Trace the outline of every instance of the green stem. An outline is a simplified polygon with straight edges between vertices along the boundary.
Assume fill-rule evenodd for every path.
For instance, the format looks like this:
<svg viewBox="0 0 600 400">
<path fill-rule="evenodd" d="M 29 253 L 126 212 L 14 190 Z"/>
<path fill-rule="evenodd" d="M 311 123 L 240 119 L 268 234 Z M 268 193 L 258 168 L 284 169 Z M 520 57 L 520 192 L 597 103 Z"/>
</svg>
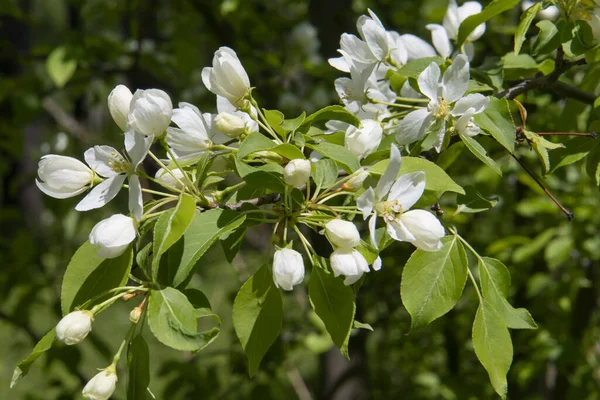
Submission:
<svg viewBox="0 0 600 400">
<path fill-rule="evenodd" d="M 430 99 L 422 99 L 412 98 L 400 97 L 396 97 L 396 100 L 399 101 L 407 102 L 420 103 L 429 103 L 430 101 Z"/>
<path fill-rule="evenodd" d="M 175 176 L 173 172 L 156 157 L 153 153 L 154 152 L 149 151 L 148 154 L 155 162 L 175 179 L 182 187 L 186 187 L 187 185 L 183 182 L 176 176 Z"/>
<path fill-rule="evenodd" d="M 269 125 L 268 121 L 262 112 L 256 101 L 253 97 L 250 97 L 251 104 L 255 107 L 257 114 L 264 122 L 264 123 L 259 120 L 257 116 L 253 115 L 253 112 L 248 112 L 254 120 L 273 137 L 277 144 L 281 144 L 283 143 L 280 139 L 276 133 Z"/>
<path fill-rule="evenodd" d="M 309 251 L 309 245 L 312 251 L 312 248 L 304 236 L 300 231 L 296 225 L 294 225 L 293 228 L 297 234 L 301 242 L 302 243 L 306 253 L 308 256 L 312 265 L 314 265 L 313 257 L 312 256 L 311 251 Z"/>
<path fill-rule="evenodd" d="M 371 100 L 375 103 L 379 104 L 383 104 L 387 106 L 400 108 L 411 109 L 417 109 L 424 108 L 418 106 L 402 104 L 386 102 L 377 100 Z"/>
<path fill-rule="evenodd" d="M 463 238 L 459 235 L 455 229 L 451 228 L 449 230 L 462 242 L 464 246 L 472 252 L 481 263 L 485 263 L 481 257 L 469 243 Z M 477 294 L 481 303 L 483 300 L 483 298 L 476 281 L 469 267 L 467 265 L 467 270 L 469 277 L 472 282 Z"/>
</svg>

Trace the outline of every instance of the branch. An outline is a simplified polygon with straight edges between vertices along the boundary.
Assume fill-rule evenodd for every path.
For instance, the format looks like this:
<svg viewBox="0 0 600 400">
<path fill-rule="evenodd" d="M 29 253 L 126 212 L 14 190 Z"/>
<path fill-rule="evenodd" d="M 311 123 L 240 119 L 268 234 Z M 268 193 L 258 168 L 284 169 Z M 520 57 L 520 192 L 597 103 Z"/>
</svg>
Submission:
<svg viewBox="0 0 600 400">
<path fill-rule="evenodd" d="M 42 102 L 42 106 L 52 117 L 57 123 L 79 140 L 83 141 L 87 141 L 91 135 L 89 131 L 73 117 L 66 112 L 56 101 L 49 97 L 45 97 Z"/>
</svg>

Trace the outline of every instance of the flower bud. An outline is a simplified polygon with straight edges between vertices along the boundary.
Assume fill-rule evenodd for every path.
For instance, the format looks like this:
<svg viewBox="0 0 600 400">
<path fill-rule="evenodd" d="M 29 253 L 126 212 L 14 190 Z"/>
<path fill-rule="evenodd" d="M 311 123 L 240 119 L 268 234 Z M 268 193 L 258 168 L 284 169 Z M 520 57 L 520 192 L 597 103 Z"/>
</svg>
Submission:
<svg viewBox="0 0 600 400">
<path fill-rule="evenodd" d="M 94 376 L 85 386 L 82 393 L 85 398 L 93 400 L 108 400 L 116 389 L 116 384 L 118 380 L 115 367 L 111 365 Z"/>
<path fill-rule="evenodd" d="M 68 314 L 60 320 L 56 327 L 56 335 L 58 339 L 68 345 L 77 344 L 84 340 L 91 330 L 92 329 L 93 313 L 87 310 L 75 311 Z"/>
<path fill-rule="evenodd" d="M 360 243 L 360 236 L 356 227 L 352 222 L 339 219 L 333 219 L 326 224 L 325 231 L 328 238 L 335 246 L 348 249 L 355 247 Z"/>
<path fill-rule="evenodd" d="M 345 139 L 345 147 L 358 157 L 359 160 L 376 151 L 380 144 L 383 136 L 383 130 L 379 122 L 374 120 L 366 119 L 361 121 L 362 127 L 358 128 L 354 126 L 351 126 L 347 129 Z"/>
<path fill-rule="evenodd" d="M 362 254 L 356 250 L 345 248 L 338 248 L 331 254 L 330 258 L 331 266 L 335 276 L 344 275 L 345 277 L 344 284 L 348 286 L 354 283 L 360 279 L 364 273 L 369 271 L 368 263 Z"/>
<path fill-rule="evenodd" d="M 222 112 L 217 115 L 214 120 L 214 125 L 216 129 L 227 136 L 231 138 L 237 138 L 244 133 L 245 129 L 245 124 L 244 120 L 240 117 L 236 115 L 226 112 Z"/>
<path fill-rule="evenodd" d="M 182 187 L 181 183 L 176 180 L 173 175 L 179 179 L 179 181 L 183 181 L 184 177 L 183 172 L 179 169 L 171 169 L 172 174 L 167 172 L 164 168 L 160 168 L 155 174 L 155 178 L 166 185 L 181 191 Z"/>
<path fill-rule="evenodd" d="M 127 127 L 132 129 L 147 136 L 163 137 L 166 132 L 167 127 L 170 125 L 173 109 L 171 100 L 167 93 L 158 89 L 150 89 L 146 90 L 137 90 L 132 98 L 127 123 Z"/>
<path fill-rule="evenodd" d="M 366 179 L 370 175 L 366 170 L 361 170 L 356 173 L 346 182 L 342 185 L 342 189 L 346 191 L 356 191 L 360 189 Z"/>
<path fill-rule="evenodd" d="M 233 49 L 226 47 L 221 47 L 215 53 L 212 62 L 212 67 L 205 67 L 202 72 L 202 80 L 207 89 L 213 93 L 225 97 L 234 105 L 239 108 L 244 106 L 242 99 L 246 96 L 250 89 L 250 84 L 248 76 L 237 56 Z"/>
<path fill-rule="evenodd" d="M 299 159 L 294 159 L 289 162 L 286 166 L 284 170 L 284 180 L 286 184 L 292 186 L 296 188 L 301 188 L 308 180 L 310 176 L 311 170 L 311 164 L 309 160 Z"/>
<path fill-rule="evenodd" d="M 60 199 L 72 197 L 84 192 L 89 188 L 94 178 L 94 172 L 83 163 L 75 158 L 50 154 L 42 157 L 38 165 L 38 175 L 41 180 L 36 180 L 36 184 L 41 191 L 49 196 Z"/>
<path fill-rule="evenodd" d="M 276 251 L 274 255 L 273 270 L 273 279 L 276 286 L 288 291 L 292 290 L 294 285 L 300 284 L 303 280 L 305 271 L 302 257 L 300 253 L 294 250 L 284 248 Z"/>
<path fill-rule="evenodd" d="M 116 214 L 96 224 L 90 233 L 89 240 L 92 245 L 97 247 L 97 253 L 100 257 L 107 258 L 114 258 L 120 256 L 125 251 L 128 246 L 136 237 L 136 232 L 135 221 L 130 217 L 120 214 Z"/>
<path fill-rule="evenodd" d="M 130 311 L 129 319 L 132 323 L 137 324 L 139 321 L 141 317 L 142 312 L 141 308 L 137 307 L 136 307 Z"/>
<path fill-rule="evenodd" d="M 111 92 L 108 97 L 108 105 L 111 116 L 117 125 L 124 131 L 126 130 L 127 120 L 131 102 L 133 96 L 130 90 L 125 85 L 117 85 Z"/>
</svg>

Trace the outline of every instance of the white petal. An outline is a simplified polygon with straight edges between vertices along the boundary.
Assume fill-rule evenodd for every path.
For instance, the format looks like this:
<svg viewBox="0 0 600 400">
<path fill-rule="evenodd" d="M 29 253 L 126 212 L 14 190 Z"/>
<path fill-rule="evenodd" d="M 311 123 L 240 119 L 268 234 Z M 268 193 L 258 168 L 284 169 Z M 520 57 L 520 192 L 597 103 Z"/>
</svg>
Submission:
<svg viewBox="0 0 600 400">
<path fill-rule="evenodd" d="M 120 190 L 125 180 L 126 176 L 127 175 L 123 174 L 108 179 L 94 187 L 87 196 L 82 199 L 74 208 L 78 211 L 85 211 L 102 207 L 115 197 Z"/>
<path fill-rule="evenodd" d="M 457 116 L 461 115 L 467 111 L 470 107 L 474 109 L 473 115 L 479 113 L 485 110 L 489 103 L 490 99 L 482 94 L 476 93 L 471 93 L 457 101 L 451 113 L 453 116 Z"/>
<path fill-rule="evenodd" d="M 441 238 L 444 237 L 445 233 L 444 229 L 439 220 L 432 214 L 424 210 L 412 210 L 401 215 L 400 220 L 415 238 L 411 243 L 420 249 L 427 251 L 437 251 L 442 247 Z"/>
<path fill-rule="evenodd" d="M 468 1 L 458 8 L 458 16 L 461 23 L 470 16 L 480 13 L 482 10 L 482 6 L 480 3 L 473 1 Z M 478 39 L 485 33 L 486 27 L 485 23 L 484 23 L 477 26 L 469 35 L 467 39 L 469 41 L 474 41 Z"/>
<path fill-rule="evenodd" d="M 417 59 L 427 57 L 433 57 L 437 55 L 436 50 L 428 43 L 422 39 L 414 35 L 410 34 L 405 34 L 400 36 L 401 39 L 407 51 L 408 60 Z"/>
<path fill-rule="evenodd" d="M 369 47 L 367 43 L 356 36 L 351 34 L 343 33 L 341 36 L 340 43 L 341 53 L 350 67 L 349 59 L 357 61 L 362 64 L 369 64 L 376 63 L 377 59 Z"/>
<path fill-rule="evenodd" d="M 375 191 L 370 186 L 363 194 L 358 197 L 356 201 L 357 207 L 363 214 L 363 218 L 366 220 L 371 213 L 374 207 L 376 199 Z"/>
<path fill-rule="evenodd" d="M 370 239 L 372 246 L 378 249 L 376 238 L 376 225 L 377 213 L 375 212 L 370 219 L 368 225 L 369 227 Z"/>
<path fill-rule="evenodd" d="M 133 216 L 137 221 L 140 221 L 143 213 L 143 207 L 142 190 L 138 175 L 132 175 L 129 179 L 129 202 L 128 200 L 129 209 Z"/>
<path fill-rule="evenodd" d="M 452 51 L 452 46 L 446 30 L 443 26 L 436 24 L 429 24 L 425 27 L 431 31 L 433 44 L 437 51 L 442 57 L 447 58 L 451 55 Z"/>
<path fill-rule="evenodd" d="M 135 170 L 147 155 L 154 138 L 153 136 L 146 136 L 143 134 L 136 131 L 129 131 L 125 133 L 125 147 Z"/>
<path fill-rule="evenodd" d="M 454 58 L 452 65 L 445 71 L 442 84 L 443 90 L 442 96 L 449 104 L 457 101 L 464 95 L 468 88 L 470 75 L 469 70 L 469 64 L 467 56 L 460 54 Z"/>
<path fill-rule="evenodd" d="M 446 132 L 446 122 L 444 119 L 441 124 L 437 124 L 433 127 L 436 128 L 437 126 L 437 131 L 433 130 L 429 133 L 435 136 L 436 138 L 434 143 L 434 147 L 438 153 L 440 153 L 444 140 Z"/>
<path fill-rule="evenodd" d="M 374 262 L 373 262 L 372 266 L 373 270 L 378 271 L 381 269 L 382 265 L 382 261 L 380 257 L 378 256 Z"/>
<path fill-rule="evenodd" d="M 36 179 L 35 181 L 36 185 L 42 192 L 51 197 L 59 199 L 63 199 L 73 197 L 86 191 L 89 187 L 82 187 L 77 190 L 65 191 L 60 191 L 50 186 L 44 182 L 40 181 Z"/>
<path fill-rule="evenodd" d="M 401 145 L 409 144 L 421 139 L 426 133 L 426 131 L 432 119 L 432 115 L 425 107 L 414 111 L 406 115 L 404 119 L 400 121 L 396 135 L 396 142 Z"/>
<path fill-rule="evenodd" d="M 432 100 L 438 102 L 438 96 L 441 95 L 440 90 L 441 89 L 440 80 L 441 72 L 439 66 L 433 61 L 418 77 L 418 83 L 420 91 L 427 97 Z"/>
<path fill-rule="evenodd" d="M 459 18 L 459 13 L 457 4 L 455 0 L 450 0 L 448 6 L 443 22 L 443 26 L 447 32 L 448 37 L 449 37 L 453 40 L 457 38 L 459 27 L 461 22 L 462 22 Z"/>
<path fill-rule="evenodd" d="M 116 172 L 113 168 L 114 163 L 128 163 L 125 159 L 117 150 L 110 146 L 102 145 L 100 146 L 95 146 L 89 149 L 84 153 L 84 157 L 89 166 L 98 174 L 104 177 L 112 177 L 118 175 L 123 172 Z"/>
<path fill-rule="evenodd" d="M 390 158 L 389 163 L 384 173 L 378 182 L 376 190 L 377 194 L 380 199 L 384 198 L 389 191 L 397 177 L 401 166 L 402 160 L 400 152 L 396 146 L 392 143 L 390 150 Z"/>
<path fill-rule="evenodd" d="M 365 17 L 362 27 L 363 38 L 368 45 L 371 51 L 379 61 L 383 61 L 388 54 L 389 50 L 385 29 L 375 21 L 369 18 Z"/>
<path fill-rule="evenodd" d="M 400 176 L 393 186 L 388 197 L 388 201 L 396 200 L 401 204 L 403 211 L 409 210 L 421 197 L 425 189 L 426 177 L 423 171 L 416 172 L 405 174 Z"/>
<path fill-rule="evenodd" d="M 411 242 L 415 240 L 415 238 L 402 222 L 399 218 L 395 220 L 391 221 L 386 220 L 386 226 L 388 234 L 396 241 L 402 241 Z"/>
</svg>

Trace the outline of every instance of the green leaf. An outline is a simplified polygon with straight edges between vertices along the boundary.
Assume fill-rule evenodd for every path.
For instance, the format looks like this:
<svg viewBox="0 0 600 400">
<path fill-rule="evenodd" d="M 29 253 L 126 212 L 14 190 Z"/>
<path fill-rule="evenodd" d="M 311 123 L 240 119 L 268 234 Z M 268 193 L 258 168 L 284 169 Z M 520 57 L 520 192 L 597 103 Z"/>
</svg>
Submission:
<svg viewBox="0 0 600 400">
<path fill-rule="evenodd" d="M 502 319 L 490 305 L 485 300 L 479 305 L 473 325 L 472 336 L 474 351 L 481 363 L 487 371 L 491 382 L 496 392 L 502 399 L 506 399 L 507 391 L 507 385 L 506 376 L 512 362 L 513 350 L 511 338 L 508 330 Z"/>
<path fill-rule="evenodd" d="M 551 150 L 566 147 L 561 143 L 557 143 L 551 142 L 539 135 L 534 132 L 525 130 L 523 131 L 530 144 L 543 162 L 545 169 L 545 173 L 549 172 L 551 167 L 549 155 L 547 150 Z"/>
<path fill-rule="evenodd" d="M 283 306 L 280 292 L 274 285 L 269 268 L 265 265 L 246 281 L 236 296 L 233 306 L 233 322 L 234 328 L 248 359 L 249 367 L 249 375 L 253 376 L 258 368 L 263 357 L 277 338 L 281 329 L 283 317 Z"/>
<path fill-rule="evenodd" d="M 269 110 L 263 109 L 263 112 L 268 123 L 273 129 L 274 131 L 282 137 L 285 138 L 286 132 L 282 129 L 281 125 L 284 120 L 284 115 L 280 111 L 276 110 Z"/>
<path fill-rule="evenodd" d="M 407 157 L 402 157 L 402 162 L 399 174 L 400 175 L 418 171 L 423 171 L 426 175 L 426 185 L 425 189 L 436 192 L 440 194 L 444 192 L 449 191 L 464 194 L 464 189 L 453 180 L 443 169 L 431 162 L 425 159 L 417 157 Z M 368 169 L 369 173 L 376 175 L 382 175 L 389 163 L 389 160 L 382 160 Z"/>
<path fill-rule="evenodd" d="M 151 290 L 148 307 L 148 324 L 153 334 L 160 342 L 174 349 L 186 351 L 198 351 L 202 349 L 212 342 L 217 336 L 219 332 L 219 328 L 213 328 L 209 330 L 201 332 L 197 332 L 197 324 L 195 308 L 183 293 L 171 287 L 167 287 L 161 290 Z"/>
<path fill-rule="evenodd" d="M 302 114 L 297 117 L 293 119 L 288 119 L 284 120 L 281 124 L 281 127 L 288 132 L 294 132 L 302 125 L 306 118 L 306 114 L 303 110 Z"/>
<path fill-rule="evenodd" d="M 593 179 L 597 187 L 600 185 L 600 146 L 595 146 L 593 150 L 588 154 L 586 161 L 586 171 L 589 177 Z"/>
<path fill-rule="evenodd" d="M 214 159 L 212 157 L 211 152 L 206 151 L 208 152 L 204 152 L 197 162 L 196 177 L 196 184 L 201 185 L 206 178 Z"/>
<path fill-rule="evenodd" d="M 174 209 L 164 213 L 159 218 L 154 229 L 153 254 L 152 273 L 153 279 L 156 280 L 160 263 L 160 259 L 165 252 L 182 237 L 194 217 L 196 209 L 195 201 L 192 197 L 185 194 L 181 194 L 178 203 Z"/>
<path fill-rule="evenodd" d="M 333 120 L 345 122 L 355 126 L 360 126 L 360 119 L 340 105 L 332 105 L 334 106 L 329 106 L 317 111 L 305 118 L 305 119 L 301 126 L 309 126 L 318 121 L 328 121 Z"/>
<path fill-rule="evenodd" d="M 510 80 L 527 78 L 537 73 L 539 65 L 534 58 L 527 54 L 522 54 L 516 55 L 512 52 L 511 52 L 502 57 L 505 79 Z"/>
<path fill-rule="evenodd" d="M 553 173 L 560 168 L 574 163 L 582 159 L 590 152 L 594 150 L 598 147 L 598 143 L 596 139 L 589 137 L 576 137 L 563 142 L 565 148 L 558 149 L 550 153 L 550 164 L 552 167 L 549 173 Z"/>
<path fill-rule="evenodd" d="M 250 186 L 267 189 L 277 192 L 283 192 L 285 188 L 285 185 L 283 181 L 283 167 L 277 164 L 266 164 L 258 167 L 254 167 L 242 162 L 236 158 L 234 159 L 236 170 L 242 179 L 247 182 Z"/>
<path fill-rule="evenodd" d="M 67 268 L 63 278 L 61 296 L 61 308 L 64 316 L 87 301 L 109 290 L 123 285 L 127 282 L 133 259 L 133 251 L 131 246 L 120 256 L 110 259 L 104 259 L 98 255 L 95 247 L 86 241 L 74 254 Z M 107 298 L 100 297 L 89 304 L 88 308 L 106 299 Z"/>
<path fill-rule="evenodd" d="M 498 314 L 509 328 L 518 329 L 534 329 L 538 327 L 527 310 L 523 308 L 515 309 L 508 303 L 507 298 L 511 280 L 510 273 L 504 264 L 495 258 L 484 257 L 478 261 L 482 293 L 486 301 Z"/>
<path fill-rule="evenodd" d="M 183 245 L 183 250 L 177 271 L 173 280 L 173 285 L 178 286 L 184 282 L 191 273 L 194 267 L 203 254 L 223 235 L 236 229 L 243 223 L 246 217 L 234 211 L 221 209 L 215 209 L 204 212 L 197 212 L 191 222 L 188 228 L 182 237 Z"/>
<path fill-rule="evenodd" d="M 349 173 L 356 171 L 360 167 L 360 163 L 358 159 L 354 154 L 344 147 L 342 146 L 326 142 L 324 142 L 317 144 L 311 144 L 307 143 L 306 146 L 319 153 L 335 161 L 338 165 Z"/>
<path fill-rule="evenodd" d="M 391 80 L 402 78 L 416 78 L 432 63 L 441 64 L 445 61 L 442 57 L 438 56 L 434 56 L 432 57 L 427 57 L 411 60 L 397 70 L 392 73 Z"/>
<path fill-rule="evenodd" d="M 293 145 L 288 143 L 284 143 L 276 146 L 269 150 L 280 155 L 290 160 L 295 159 L 305 159 L 305 157 L 301 150 L 297 147 Z"/>
<path fill-rule="evenodd" d="M 473 186 L 465 186 L 466 194 L 457 196 L 457 208 L 454 215 L 461 213 L 477 213 L 482 212 L 494 207 L 498 202 L 498 196 L 495 195 L 488 199 L 484 196 Z"/>
<path fill-rule="evenodd" d="M 474 118 L 476 124 L 482 129 L 493 136 L 497 141 L 511 153 L 513 153 L 515 144 L 516 134 L 515 126 L 508 106 L 508 102 L 505 98 L 501 99 L 490 97 L 490 103 L 484 112 L 475 115 Z"/>
<path fill-rule="evenodd" d="M 502 177 L 502 172 L 498 166 L 495 161 L 488 156 L 486 151 L 476 140 L 471 137 L 464 135 L 460 134 L 460 138 L 468 149 L 480 160 L 489 167 L 493 169 L 497 173 Z"/>
<path fill-rule="evenodd" d="M 336 345 L 344 356 L 349 359 L 348 350 L 348 342 L 352 326 L 356 309 L 354 292 L 349 286 L 345 286 L 342 279 L 336 278 L 331 274 L 327 274 L 323 269 L 318 266 L 313 266 L 310 281 L 308 286 L 309 298 L 311 304 L 316 313 L 324 323 L 327 331 Z"/>
<path fill-rule="evenodd" d="M 269 150 L 277 146 L 275 142 L 262 134 L 257 132 L 255 132 L 247 136 L 241 144 L 237 153 L 236 156 L 240 161 L 246 156 L 255 152 Z"/>
<path fill-rule="evenodd" d="M 52 328 L 36 345 L 33 349 L 29 356 L 23 360 L 15 367 L 10 385 L 10 388 L 14 387 L 19 380 L 23 377 L 27 375 L 30 369 L 32 364 L 42 355 L 51 348 L 52 345 L 56 336 L 55 329 L 56 328 Z"/>
<path fill-rule="evenodd" d="M 51 79 L 56 87 L 60 89 L 71 79 L 75 72 L 77 67 L 77 61 L 73 59 L 66 59 L 66 47 L 61 46 L 54 49 L 49 55 L 46 61 L 46 70 Z"/>
<path fill-rule="evenodd" d="M 550 53 L 560 46 L 561 42 L 561 35 L 558 28 L 552 21 L 547 20 L 543 20 L 535 24 L 540 30 L 531 48 L 532 55 L 538 55 Z"/>
<path fill-rule="evenodd" d="M 312 164 L 313 171 L 312 176 L 317 188 L 317 190 L 328 187 L 336 182 L 338 175 L 338 169 L 337 165 L 334 160 L 328 159 L 322 159 Z"/>
<path fill-rule="evenodd" d="M 457 160 L 462 153 L 465 147 L 464 143 L 458 141 L 450 146 L 439 155 L 436 161 L 436 164 L 445 171 Z"/>
<path fill-rule="evenodd" d="M 147 389 L 150 381 L 149 358 L 149 349 L 147 344 L 141 334 L 137 334 L 129 344 L 127 356 L 128 364 L 128 372 L 127 377 L 128 381 L 127 388 L 127 400 L 143 400 L 148 398 L 148 393 Z"/>
<path fill-rule="evenodd" d="M 517 6 L 520 0 L 493 0 L 479 13 L 466 18 L 460 25 L 457 39 L 456 48 L 460 48 L 473 30 L 481 24 L 489 20 L 493 17 L 505 11 L 511 10 L 513 7 Z"/>
<path fill-rule="evenodd" d="M 400 290 L 403 304 L 411 316 L 411 329 L 420 329 L 451 310 L 461 297 L 467 276 L 467 260 L 464 248 L 456 236 L 447 236 L 442 239 L 443 246 L 438 252 L 430 252 L 417 249 L 410 257 L 403 270 Z"/>
<path fill-rule="evenodd" d="M 526 38 L 526 34 L 530 26 L 538 12 L 542 9 L 542 3 L 538 2 L 528 8 L 521 16 L 520 23 L 515 34 L 514 45 L 514 53 L 518 55 Z"/>
</svg>

